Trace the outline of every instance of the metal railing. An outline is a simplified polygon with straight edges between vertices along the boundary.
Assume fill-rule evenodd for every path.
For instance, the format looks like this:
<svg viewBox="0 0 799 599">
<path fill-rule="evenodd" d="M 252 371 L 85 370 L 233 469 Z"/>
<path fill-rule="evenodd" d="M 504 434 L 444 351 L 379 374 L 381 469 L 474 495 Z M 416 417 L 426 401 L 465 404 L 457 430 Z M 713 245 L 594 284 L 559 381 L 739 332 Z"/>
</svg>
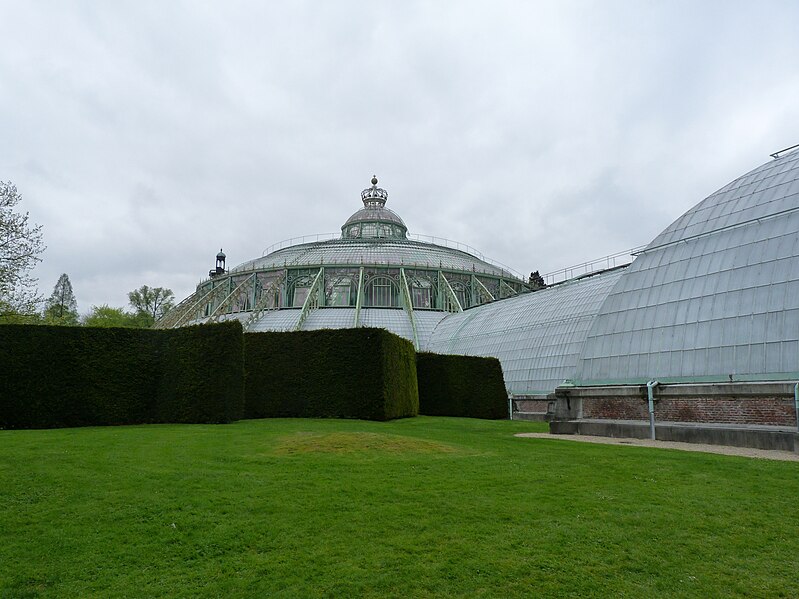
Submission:
<svg viewBox="0 0 799 599">
<path fill-rule="evenodd" d="M 406 239 L 436 245 L 465 252 L 485 262 L 498 267 L 521 280 L 526 281 L 526 277 L 514 269 L 498 261 L 489 258 L 470 245 L 442 237 L 416 234 L 408 234 Z M 262 257 L 284 248 L 307 243 L 332 240 L 341 238 L 341 233 L 321 233 L 286 239 L 271 245 L 262 252 Z M 357 242 L 360 238 L 353 238 Z M 425 265 L 419 262 L 419 266 Z"/>
<path fill-rule="evenodd" d="M 286 239 L 271 245 L 262 252 L 262 257 L 283 248 L 301 244 L 336 239 L 341 237 L 341 233 L 322 233 L 318 234 L 308 235 Z"/>
<path fill-rule="evenodd" d="M 631 263 L 638 253 L 645 249 L 646 245 L 642 245 L 634 248 L 568 267 L 551 272 L 543 275 L 544 281 L 547 286 L 571 279 L 579 276 Z"/>
</svg>

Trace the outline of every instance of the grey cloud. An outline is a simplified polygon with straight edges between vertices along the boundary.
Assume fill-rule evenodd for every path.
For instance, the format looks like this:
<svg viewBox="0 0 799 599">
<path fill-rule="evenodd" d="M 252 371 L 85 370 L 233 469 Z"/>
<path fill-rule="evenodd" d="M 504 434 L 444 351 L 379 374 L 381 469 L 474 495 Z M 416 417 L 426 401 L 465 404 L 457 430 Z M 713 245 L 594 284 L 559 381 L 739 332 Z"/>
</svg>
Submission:
<svg viewBox="0 0 799 599">
<path fill-rule="evenodd" d="M 792 2 L 749 3 L 513 2 L 259 3 L 58 2 L 7 6 L 7 44 L 16 50 L 0 54 L 0 99 L 0 178 L 16 182 L 35 221 L 44 224 L 48 250 L 38 271 L 43 289 L 48 291 L 62 271 L 70 274 L 82 312 L 92 304 L 125 305 L 127 291 L 144 284 L 172 287 L 180 298 L 212 267 L 214 254 L 223 245 L 232 265 L 250 259 L 281 238 L 335 231 L 360 204 L 359 193 L 374 172 L 390 193 L 389 206 L 403 217 L 412 232 L 455 238 L 522 272 L 548 271 L 646 243 L 680 214 L 731 179 L 767 160 L 769 152 L 799 141 L 799 41 L 793 32 L 799 10 Z"/>
</svg>

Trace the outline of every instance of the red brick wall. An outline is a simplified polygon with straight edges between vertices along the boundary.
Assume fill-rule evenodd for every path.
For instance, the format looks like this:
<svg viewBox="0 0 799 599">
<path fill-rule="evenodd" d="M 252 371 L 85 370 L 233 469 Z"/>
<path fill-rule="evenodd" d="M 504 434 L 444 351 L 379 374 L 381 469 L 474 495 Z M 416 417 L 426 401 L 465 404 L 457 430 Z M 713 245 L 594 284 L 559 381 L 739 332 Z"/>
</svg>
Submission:
<svg viewBox="0 0 799 599">
<path fill-rule="evenodd" d="M 647 403 L 638 399 L 626 398 L 603 398 L 599 399 L 589 398 L 583 398 L 582 418 L 591 419 L 634 420 L 648 420 L 648 412 Z"/>
<path fill-rule="evenodd" d="M 725 396 L 714 398 L 659 398 L 655 403 L 655 417 L 657 421 L 713 423 L 771 425 L 796 426 L 795 408 L 793 398 L 761 397 L 731 398 Z M 582 418 L 594 419 L 648 420 L 648 407 L 646 399 L 622 398 L 583 398 Z"/>
</svg>

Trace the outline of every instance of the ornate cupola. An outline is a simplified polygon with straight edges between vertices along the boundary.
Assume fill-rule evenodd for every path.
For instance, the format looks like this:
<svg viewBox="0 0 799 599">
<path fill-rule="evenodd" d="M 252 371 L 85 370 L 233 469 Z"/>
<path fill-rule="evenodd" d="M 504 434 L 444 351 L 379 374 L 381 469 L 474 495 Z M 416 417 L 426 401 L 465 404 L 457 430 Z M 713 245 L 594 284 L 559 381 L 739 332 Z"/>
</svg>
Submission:
<svg viewBox="0 0 799 599">
<path fill-rule="evenodd" d="M 364 207 L 352 215 L 341 228 L 343 239 L 407 239 L 407 228 L 401 218 L 393 211 L 385 207 L 388 197 L 388 192 L 384 189 L 377 187 L 378 180 L 375 175 L 371 180 L 371 187 L 364 189 L 361 193 L 361 197 Z"/>
<path fill-rule="evenodd" d="M 388 192 L 384 189 L 377 187 L 378 180 L 375 174 L 371 180 L 372 185 L 370 188 L 364 189 L 361 193 L 361 197 L 365 207 L 384 207 L 388 197 Z"/>
<path fill-rule="evenodd" d="M 216 257 L 216 268 L 209 271 L 209 276 L 213 277 L 226 273 L 225 264 L 226 256 L 220 247 L 220 250 Z"/>
</svg>

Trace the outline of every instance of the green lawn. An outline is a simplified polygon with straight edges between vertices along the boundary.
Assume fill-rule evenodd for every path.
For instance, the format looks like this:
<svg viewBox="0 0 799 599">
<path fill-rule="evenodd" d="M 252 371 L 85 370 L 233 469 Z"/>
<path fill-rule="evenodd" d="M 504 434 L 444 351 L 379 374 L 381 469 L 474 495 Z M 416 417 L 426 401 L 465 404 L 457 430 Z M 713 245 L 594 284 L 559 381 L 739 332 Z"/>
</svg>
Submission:
<svg viewBox="0 0 799 599">
<path fill-rule="evenodd" d="M 0 597 L 251 597 L 274 596 L 297 597 L 475 597 L 553 596 L 572 597 L 799 597 L 799 464 L 655 449 L 514 438 L 515 432 L 545 429 L 541 424 L 422 417 L 386 423 L 333 420 L 263 420 L 216 426 L 165 425 L 30 431 L 0 431 Z"/>
</svg>

